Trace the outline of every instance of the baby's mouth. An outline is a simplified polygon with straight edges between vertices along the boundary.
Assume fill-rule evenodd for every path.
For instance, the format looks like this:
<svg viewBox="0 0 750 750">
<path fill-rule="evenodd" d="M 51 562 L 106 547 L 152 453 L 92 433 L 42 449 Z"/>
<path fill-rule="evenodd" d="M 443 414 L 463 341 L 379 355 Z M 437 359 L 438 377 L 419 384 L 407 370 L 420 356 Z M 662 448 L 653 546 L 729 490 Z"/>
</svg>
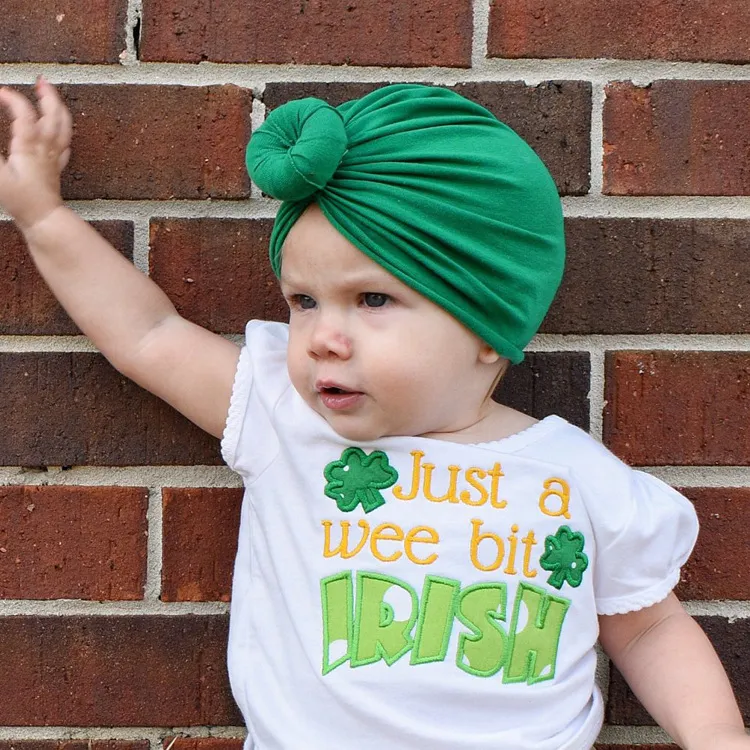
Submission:
<svg viewBox="0 0 750 750">
<path fill-rule="evenodd" d="M 357 406 L 360 402 L 364 394 L 360 392 L 347 389 L 337 384 L 321 382 L 316 384 L 315 389 L 322 404 L 328 409 L 335 411 L 344 411 L 349 410 Z"/>
</svg>

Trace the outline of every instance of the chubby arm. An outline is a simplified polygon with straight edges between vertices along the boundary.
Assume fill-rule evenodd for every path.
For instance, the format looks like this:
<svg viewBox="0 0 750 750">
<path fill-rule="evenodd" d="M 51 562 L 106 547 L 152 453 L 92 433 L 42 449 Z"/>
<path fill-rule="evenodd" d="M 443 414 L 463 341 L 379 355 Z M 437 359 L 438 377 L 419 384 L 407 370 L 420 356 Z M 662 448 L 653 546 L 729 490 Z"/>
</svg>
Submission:
<svg viewBox="0 0 750 750">
<path fill-rule="evenodd" d="M 41 80 L 37 85 L 39 112 L 20 93 L 7 89 L 0 90 L 0 101 L 12 115 L 12 136 L 7 159 L 0 158 L 0 204 L 14 218 L 26 241 L 32 257 L 43 278 L 72 319 L 119 371 L 167 402 L 206 431 L 218 437 L 223 432 L 239 350 L 236 345 L 182 318 L 159 287 L 130 263 L 85 222 L 61 202 L 58 175 L 67 162 L 72 129 L 70 115 L 52 86 Z"/>
<path fill-rule="evenodd" d="M 713 648 L 701 628 L 684 610 L 673 593 L 665 600 L 645 609 L 625 614 L 600 617 L 600 641 L 605 651 L 623 675 L 635 694 L 659 724 L 671 735 L 681 748 L 689 750 L 750 750 L 750 739 L 744 730 L 741 716 L 726 674 Z"/>
</svg>

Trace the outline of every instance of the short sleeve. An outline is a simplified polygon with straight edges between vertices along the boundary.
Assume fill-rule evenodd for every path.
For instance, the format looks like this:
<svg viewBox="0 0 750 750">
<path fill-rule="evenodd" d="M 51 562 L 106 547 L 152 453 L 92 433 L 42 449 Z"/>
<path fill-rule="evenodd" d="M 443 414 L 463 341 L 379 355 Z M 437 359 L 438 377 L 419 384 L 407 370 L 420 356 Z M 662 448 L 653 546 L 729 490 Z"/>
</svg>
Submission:
<svg viewBox="0 0 750 750">
<path fill-rule="evenodd" d="M 229 467 L 248 480 L 253 480 L 273 461 L 279 450 L 272 417 L 275 404 L 283 392 L 290 387 L 286 364 L 288 333 L 285 324 L 260 321 L 252 321 L 246 325 L 245 344 L 241 350 L 235 375 L 227 418 L 221 441 L 222 457 Z"/>
<path fill-rule="evenodd" d="M 621 465 L 622 486 L 613 498 L 619 507 L 613 509 L 610 520 L 603 513 L 595 527 L 597 542 L 597 560 L 594 579 L 597 613 L 604 615 L 620 614 L 644 608 L 663 600 L 678 582 L 681 568 L 690 555 L 698 535 L 698 523 L 695 511 L 689 500 L 660 480 L 643 472 L 633 470 Z"/>
</svg>

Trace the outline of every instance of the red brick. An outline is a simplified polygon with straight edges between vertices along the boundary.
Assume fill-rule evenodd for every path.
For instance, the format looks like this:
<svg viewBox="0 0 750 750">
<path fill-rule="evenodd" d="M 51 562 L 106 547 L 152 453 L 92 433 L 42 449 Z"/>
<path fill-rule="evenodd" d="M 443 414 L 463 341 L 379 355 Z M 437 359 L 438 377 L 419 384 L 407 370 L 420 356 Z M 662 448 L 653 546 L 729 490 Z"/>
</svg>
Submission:
<svg viewBox="0 0 750 750">
<path fill-rule="evenodd" d="M 523 363 L 511 367 L 494 394 L 495 400 L 541 419 L 554 413 L 585 430 L 589 429 L 590 362 L 588 353 L 578 352 L 528 352 Z"/>
<path fill-rule="evenodd" d="M 0 222 L 0 246 L 4 249 L 0 257 L 0 335 L 73 335 L 81 333 L 57 302 L 37 271 L 19 232 L 11 222 Z M 133 259 L 133 227 L 130 221 L 92 221 L 94 227 L 127 258 Z"/>
<path fill-rule="evenodd" d="M 617 195 L 750 195 L 750 132 L 746 126 L 746 115 L 750 101 L 750 82 L 702 81 L 672 81 L 657 81 L 646 87 L 638 87 L 628 82 L 614 83 L 608 86 L 604 109 L 604 193 Z"/>
<path fill-rule="evenodd" d="M 0 618 L 0 662 L 7 674 L 13 676 L 13 689 L 0 691 L 0 726 L 152 726 L 241 725 L 242 721 L 230 695 L 226 669 L 227 618 L 223 616 L 102 616 L 53 617 L 20 616 Z"/>
<path fill-rule="evenodd" d="M 125 740 L 1 740 L 0 745 L 0 750 L 149 750 L 151 744 L 146 740 L 129 741 Z"/>
<path fill-rule="evenodd" d="M 62 189 L 64 198 L 77 200 L 90 199 L 240 199 L 249 196 L 249 181 L 244 163 L 244 150 L 250 136 L 252 91 L 231 85 L 190 87 L 173 85 L 61 85 L 60 93 L 73 114 L 74 124 L 72 160 L 63 174 Z M 0 112 L 0 145 L 7 142 L 7 116 Z M 28 86 L 18 88 L 29 95 Z"/>
<path fill-rule="evenodd" d="M 199 429 L 164 403 L 118 373 L 100 355 L 85 353 L 0 353 L 0 401 L 3 405 L 3 424 L 13 426 L 12 430 L 0 430 L 0 466 L 68 466 L 82 464 L 107 466 L 221 464 L 218 441 Z"/>
<path fill-rule="evenodd" d="M 715 648 L 733 686 L 745 724 L 750 724 L 750 682 L 747 678 L 747 665 L 750 661 L 750 619 L 738 619 L 733 621 L 717 616 L 703 616 L 695 618 L 704 630 Z M 609 685 L 609 698 L 606 709 L 607 722 L 616 725 L 654 725 L 653 720 L 633 695 L 618 670 L 612 667 Z"/>
<path fill-rule="evenodd" d="M 249 319 L 288 320 L 288 308 L 280 292 L 278 281 L 272 271 L 268 259 L 268 247 L 273 220 L 198 219 L 194 220 L 157 219 L 151 222 L 151 240 L 150 275 L 167 294 L 183 316 L 204 327 L 222 333 L 241 333 Z"/>
<path fill-rule="evenodd" d="M 749 333 L 750 267 L 747 260 L 750 249 L 750 222 L 746 220 L 702 219 L 571 218 L 566 220 L 567 259 L 563 283 L 541 329 L 544 333 L 586 334 L 650 333 L 719 334 Z"/>
<path fill-rule="evenodd" d="M 239 738 L 212 737 L 196 738 L 180 737 L 175 740 L 171 750 L 242 750 L 243 744 L 243 739 Z M 162 746 L 164 750 L 168 747 L 173 738 L 167 737 L 163 742 Z"/>
<path fill-rule="evenodd" d="M 559 0 L 504 0 L 491 3 L 488 51 L 490 56 L 512 58 L 596 58 L 653 59 L 744 63 L 750 61 L 750 9 L 744 0 L 720 0 L 710 3 L 686 3 L 681 0 Z"/>
<path fill-rule="evenodd" d="M 142 600 L 146 571 L 146 548 L 148 491 L 144 488 L 124 487 L 0 486 L 0 597 L 11 599 L 39 599 Z"/>
<path fill-rule="evenodd" d="M 305 0 L 214 0 L 210 4 L 199 0 L 144 0 L 140 59 L 145 62 L 187 62 L 276 63 L 393 66 L 450 66 L 469 67 L 471 63 L 472 0 L 382 0 L 377 3 L 365 3 L 360 0 L 332 0 L 328 2 Z"/>
<path fill-rule="evenodd" d="M 118 63 L 120 54 L 126 48 L 126 20 L 127 0 L 98 0 L 94 3 L 82 3 L 77 0 L 3 0 L 3 25 L 0 34 L 0 63 L 50 62 L 91 64 L 100 63 Z"/>
<path fill-rule="evenodd" d="M 188 489 L 166 488 L 162 491 L 163 503 L 163 528 L 162 601 L 230 601 L 230 596 L 233 564 L 237 546 L 241 504 L 243 492 L 241 488 L 192 488 Z"/>
<path fill-rule="evenodd" d="M 694 502 L 700 522 L 701 530 L 695 550 L 682 571 L 681 582 L 677 589 L 678 596 L 684 600 L 750 600 L 750 581 L 747 576 L 746 559 L 747 551 L 750 546 L 750 488 L 687 488 L 680 490 Z"/>
<path fill-rule="evenodd" d="M 562 194 L 585 194 L 589 191 L 591 85 L 580 81 L 560 81 L 531 86 L 518 82 L 498 82 L 464 83 L 452 87 L 455 91 L 485 107 L 516 131 L 531 145 L 546 164 Z M 348 100 L 361 97 L 386 83 L 295 83 L 268 83 L 263 96 L 267 109 L 271 110 L 288 100 L 310 96 L 320 98 L 336 106 Z"/>
<path fill-rule="evenodd" d="M 655 352 L 621 351 L 607 353 L 605 361 L 605 391 L 604 440 L 611 449 L 629 463 L 637 465 L 750 465 L 750 354 L 739 352 Z"/>
</svg>

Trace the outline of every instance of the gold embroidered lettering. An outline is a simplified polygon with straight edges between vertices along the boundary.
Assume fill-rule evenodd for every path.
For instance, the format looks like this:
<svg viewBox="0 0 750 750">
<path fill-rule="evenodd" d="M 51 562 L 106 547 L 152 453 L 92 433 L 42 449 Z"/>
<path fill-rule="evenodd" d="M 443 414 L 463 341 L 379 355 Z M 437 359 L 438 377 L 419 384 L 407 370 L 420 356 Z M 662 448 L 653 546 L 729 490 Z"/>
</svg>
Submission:
<svg viewBox="0 0 750 750">
<path fill-rule="evenodd" d="M 467 505 L 476 507 L 484 505 L 488 498 L 488 491 L 477 479 L 484 479 L 487 475 L 486 471 L 477 467 L 472 467 L 467 470 L 465 475 L 467 483 L 479 491 L 479 497 L 472 500 L 471 493 L 467 490 L 463 490 L 460 494 L 460 500 Z"/>
<path fill-rule="evenodd" d="M 406 501 L 412 500 L 416 497 L 419 487 L 420 473 L 420 468 L 421 460 L 425 455 L 423 451 L 415 450 L 410 453 L 413 457 L 412 480 L 412 484 L 408 495 L 405 495 L 401 485 L 394 486 L 392 491 L 395 498 Z"/>
<path fill-rule="evenodd" d="M 382 562 L 392 562 L 400 558 L 402 554 L 401 550 L 396 550 L 390 555 L 382 555 L 377 547 L 378 541 L 392 541 L 401 542 L 405 539 L 403 531 L 398 525 L 387 523 L 383 523 L 373 529 L 370 538 L 370 548 L 374 557 Z"/>
<path fill-rule="evenodd" d="M 524 546 L 523 575 L 528 578 L 534 578 L 537 574 L 537 569 L 530 569 L 530 561 L 532 552 L 532 548 L 537 542 L 533 530 L 530 530 L 526 536 L 521 541 Z"/>
<path fill-rule="evenodd" d="M 413 552 L 412 545 L 417 543 L 428 544 L 439 544 L 439 536 L 436 530 L 427 526 L 418 526 L 411 529 L 407 534 L 404 543 L 404 548 L 407 558 L 412 562 L 419 565 L 429 565 L 435 562 L 439 556 L 435 553 L 433 553 L 424 558 L 418 558 Z M 417 536 L 423 531 L 427 536 L 423 537 Z"/>
<path fill-rule="evenodd" d="M 556 517 L 563 516 L 567 519 L 571 518 L 569 511 L 570 489 L 568 484 L 565 480 L 554 477 L 545 480 L 544 485 L 545 490 L 539 498 L 539 507 L 542 512 L 549 516 Z M 560 507 L 556 510 L 551 510 L 547 505 L 547 498 L 555 496 L 560 499 Z M 553 485 L 559 485 L 559 488 L 554 487 Z"/>
<path fill-rule="evenodd" d="M 435 466 L 435 464 L 423 464 L 424 474 L 424 495 L 427 500 L 431 502 L 443 502 L 447 500 L 452 503 L 459 503 L 456 493 L 456 487 L 458 474 L 461 470 L 461 467 L 453 465 L 447 466 L 450 473 L 449 487 L 446 493 L 440 497 L 436 497 L 432 492 L 432 477 Z"/>
<path fill-rule="evenodd" d="M 370 528 L 368 522 L 363 519 L 358 522 L 358 526 L 362 529 L 362 535 L 360 540 L 356 547 L 350 552 L 348 546 L 350 522 L 346 521 L 340 521 L 341 533 L 341 540 L 339 546 L 334 550 L 331 549 L 331 528 L 333 525 L 333 521 L 323 520 L 322 524 L 325 530 L 323 554 L 325 558 L 333 557 L 339 555 L 344 559 L 348 559 L 359 553 L 363 548 L 369 534 Z"/>
<path fill-rule="evenodd" d="M 510 547 L 507 564 L 504 572 L 508 575 L 516 575 L 517 573 L 515 566 L 515 559 L 517 547 L 517 539 L 516 534 L 519 529 L 518 525 L 511 525 L 511 534 L 508 539 Z"/>
<path fill-rule="evenodd" d="M 490 502 L 491 506 L 498 509 L 504 509 L 507 505 L 507 500 L 498 500 L 498 488 L 499 480 L 504 474 L 501 469 L 501 463 L 496 462 L 493 467 L 488 473 L 492 478 L 490 493 Z"/>
<path fill-rule="evenodd" d="M 480 533 L 483 522 L 478 519 L 472 519 L 472 535 L 470 549 L 470 558 L 475 568 L 486 572 L 493 571 L 499 568 L 502 563 L 504 556 L 504 544 L 502 538 L 498 535 L 492 532 Z M 478 554 L 478 548 L 480 543 L 486 540 L 492 541 L 496 546 L 496 556 L 494 562 L 489 565 L 484 565 L 479 561 Z"/>
</svg>

